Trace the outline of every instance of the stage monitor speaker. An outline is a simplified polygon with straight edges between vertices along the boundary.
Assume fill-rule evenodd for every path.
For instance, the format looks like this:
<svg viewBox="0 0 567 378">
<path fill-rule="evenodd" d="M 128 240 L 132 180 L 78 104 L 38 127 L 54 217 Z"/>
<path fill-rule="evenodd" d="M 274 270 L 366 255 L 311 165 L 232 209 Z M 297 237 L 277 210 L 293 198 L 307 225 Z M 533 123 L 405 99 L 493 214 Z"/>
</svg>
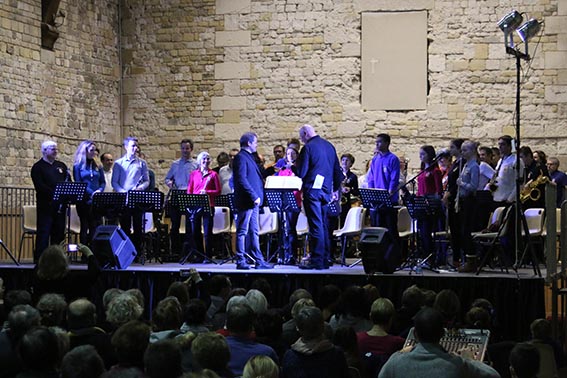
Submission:
<svg viewBox="0 0 567 378">
<path fill-rule="evenodd" d="M 111 225 L 102 225 L 97 227 L 92 244 L 93 252 L 101 266 L 120 269 L 126 269 L 133 261 L 137 254 L 136 250 L 129 237 L 125 234 L 123 230 L 117 226 Z"/>
<path fill-rule="evenodd" d="M 363 228 L 358 246 L 361 254 L 364 270 L 366 274 L 372 274 L 378 272 L 389 274 L 393 273 L 399 266 L 401 262 L 401 254 L 399 246 L 394 241 L 390 233 L 386 228 L 378 227 Z"/>
</svg>

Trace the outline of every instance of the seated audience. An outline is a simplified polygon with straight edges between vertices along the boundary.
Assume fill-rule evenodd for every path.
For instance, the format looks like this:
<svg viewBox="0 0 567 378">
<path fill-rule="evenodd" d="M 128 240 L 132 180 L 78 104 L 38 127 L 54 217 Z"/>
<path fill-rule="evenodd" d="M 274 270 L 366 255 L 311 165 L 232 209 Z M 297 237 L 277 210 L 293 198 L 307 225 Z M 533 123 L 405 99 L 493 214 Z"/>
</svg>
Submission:
<svg viewBox="0 0 567 378">
<path fill-rule="evenodd" d="M 153 321 L 153 330 L 150 336 L 150 343 L 153 343 L 157 341 L 176 337 L 181 333 L 180 328 L 182 324 L 182 309 L 180 304 L 176 297 L 167 297 L 160 301 L 154 310 L 152 319 Z"/>
<path fill-rule="evenodd" d="M 409 331 L 413 325 L 413 318 L 424 304 L 425 298 L 423 291 L 415 285 L 413 285 L 404 290 L 401 301 L 401 307 L 397 311 L 390 332 L 391 334 L 398 335 L 405 338 L 408 335 Z"/>
<path fill-rule="evenodd" d="M 138 301 L 130 294 L 126 293 L 122 293 L 111 301 L 106 312 L 106 320 L 111 326 L 113 330 L 130 321 L 140 319 L 143 313 L 143 308 L 140 306 Z"/>
<path fill-rule="evenodd" d="M 444 324 L 445 328 L 457 328 L 460 324 L 459 319 L 459 315 L 461 308 L 460 299 L 454 291 L 450 289 L 444 289 L 439 292 L 436 297 L 433 307 L 439 311 L 443 315 L 444 319 Z"/>
<path fill-rule="evenodd" d="M 509 357 L 510 369 L 510 373 L 513 378 L 534 378 L 539 377 L 538 372 L 540 368 L 540 356 L 536 347 L 529 343 L 520 343 L 515 345 L 511 352 Z"/>
<path fill-rule="evenodd" d="M 62 295 L 60 294 L 47 293 L 47 294 L 42 295 L 36 305 L 37 310 L 40 312 L 42 325 L 48 327 L 56 326 L 64 328 L 66 311 L 67 309 L 67 303 Z"/>
<path fill-rule="evenodd" d="M 81 345 L 69 351 L 64 357 L 62 361 L 60 370 L 61 378 L 99 378 L 105 371 L 105 365 L 100 355 L 98 354 L 96 349 L 91 345 Z"/>
<path fill-rule="evenodd" d="M 47 328 L 42 326 L 38 326 L 29 330 L 22 338 L 19 344 L 18 350 L 23 366 L 22 372 L 17 376 L 22 378 L 26 377 L 59 378 L 58 372 L 60 360 L 60 355 L 59 342 L 57 336 L 52 331 Z"/>
<path fill-rule="evenodd" d="M 176 378 L 182 375 L 181 356 L 180 348 L 173 340 L 161 340 L 156 342 L 149 344 L 144 354 L 144 368 L 146 375 L 150 378 Z"/>
<path fill-rule="evenodd" d="M 206 325 L 207 308 L 205 304 L 202 300 L 196 298 L 189 300 L 183 311 L 183 323 L 180 329 L 182 333 L 190 332 L 196 335 L 203 333 L 209 332 L 210 330 Z"/>
<path fill-rule="evenodd" d="M 341 326 L 351 326 L 357 332 L 367 331 L 372 327 L 372 323 L 367 318 L 369 311 L 369 306 L 366 300 L 366 293 L 364 289 L 358 286 L 351 286 L 342 292 L 336 309 L 336 313 L 331 317 L 329 324 L 335 330 Z"/>
<path fill-rule="evenodd" d="M 332 284 L 328 284 L 323 287 L 320 291 L 317 303 L 318 306 L 321 310 L 325 321 L 328 322 L 333 314 L 334 315 L 340 297 L 341 291 L 338 286 Z"/>
<path fill-rule="evenodd" d="M 246 297 L 250 306 L 253 310 L 256 315 L 266 312 L 268 308 L 268 303 L 266 298 L 262 292 L 256 289 L 251 289 L 246 293 Z"/>
<path fill-rule="evenodd" d="M 348 366 L 343 352 L 324 336 L 324 323 L 321 311 L 316 307 L 308 307 L 302 309 L 297 316 L 296 320 L 298 329 L 301 336 L 299 340 L 292 345 L 290 350 L 287 351 L 282 362 L 282 378 L 305 378 L 322 377 L 320 378 L 348 377 Z"/>
<path fill-rule="evenodd" d="M 265 355 L 273 359 L 276 363 L 279 361 L 276 353 L 273 348 L 266 345 L 255 342 L 251 337 L 253 329 L 254 317 L 254 311 L 247 305 L 238 305 L 230 307 L 227 311 L 227 316 L 226 327 L 229 333 L 226 339 L 230 349 L 231 356 L 229 366 L 234 375 L 238 376 L 242 375 L 244 366 L 250 357 L 257 355 Z"/>
<path fill-rule="evenodd" d="M 132 369 L 139 371 L 140 374 L 143 374 L 144 364 L 144 354 L 146 349 L 149 344 L 150 331 L 150 327 L 142 322 L 137 320 L 133 320 L 126 323 L 118 328 L 112 337 L 111 342 L 118 362 L 107 372 L 111 374 L 116 374 Z"/>
<path fill-rule="evenodd" d="M 244 368 L 242 378 L 279 378 L 279 368 L 277 364 L 270 358 L 266 356 L 261 355 L 255 356 L 249 359 Z"/>
<path fill-rule="evenodd" d="M 433 308 L 425 307 L 416 314 L 414 321 L 415 325 L 414 331 L 418 343 L 410 352 L 395 352 L 380 370 L 379 378 L 398 377 L 411 378 L 416 377 L 442 377 L 446 378 L 471 377 L 500 377 L 497 371 L 482 362 L 468 359 L 445 351 L 439 343 L 444 333 L 444 319 L 441 313 Z"/>
<path fill-rule="evenodd" d="M 371 353 L 388 357 L 403 347 L 405 341 L 402 337 L 390 335 L 389 333 L 396 312 L 393 304 L 388 298 L 379 298 L 372 303 L 370 314 L 370 318 L 373 322 L 373 326 L 369 331 L 357 333 L 358 344 L 361 354 Z"/>
<path fill-rule="evenodd" d="M 354 369 L 361 375 L 365 375 L 365 369 L 362 363 L 361 357 L 357 341 L 357 335 L 351 326 L 342 326 L 335 330 L 333 337 L 333 344 L 343 350 L 349 368 Z"/>
<path fill-rule="evenodd" d="M 222 377 L 232 377 L 234 376 L 228 366 L 231 356 L 231 355 L 227 341 L 222 335 L 212 332 L 199 334 L 193 341 L 191 349 L 194 361 L 194 371 L 206 370 L 210 370 L 216 373 L 217 376 Z"/>
</svg>

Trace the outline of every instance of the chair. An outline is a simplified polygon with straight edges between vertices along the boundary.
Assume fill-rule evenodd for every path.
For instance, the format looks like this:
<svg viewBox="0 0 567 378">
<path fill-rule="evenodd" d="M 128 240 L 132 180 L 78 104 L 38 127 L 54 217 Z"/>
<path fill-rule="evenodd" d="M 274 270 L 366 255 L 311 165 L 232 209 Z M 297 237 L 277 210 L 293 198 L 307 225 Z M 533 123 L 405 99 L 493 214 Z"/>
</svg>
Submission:
<svg viewBox="0 0 567 378">
<path fill-rule="evenodd" d="M 365 215 L 366 209 L 362 207 L 353 207 L 349 209 L 346 217 L 345 222 L 342 228 L 333 231 L 333 236 L 340 239 L 341 243 L 341 265 L 346 266 L 346 258 L 345 258 L 347 243 L 348 239 L 361 234 L 363 221 Z"/>
<path fill-rule="evenodd" d="M 229 256 L 233 254 L 232 252 L 231 237 L 231 217 L 230 208 L 226 207 L 216 206 L 215 211 L 213 223 L 212 235 L 221 235 L 222 239 L 224 252 Z"/>
<path fill-rule="evenodd" d="M 259 237 L 266 236 L 267 238 L 267 245 L 266 260 L 270 261 L 272 256 L 271 254 L 271 241 L 275 236 L 276 238 L 279 231 L 278 214 L 270 211 L 268 207 L 264 207 L 264 213 L 259 213 Z"/>
<path fill-rule="evenodd" d="M 492 213 L 489 219 L 489 221 L 486 230 L 491 230 L 499 228 L 497 227 L 502 223 L 505 207 L 497 207 Z M 487 233 L 488 232 L 484 232 L 480 231 L 482 232 L 474 232 L 472 233 L 473 239 L 478 236 L 478 237 L 482 237 L 482 235 Z"/>
<path fill-rule="evenodd" d="M 21 258 L 23 242 L 25 238 L 31 238 L 33 250 L 35 250 L 35 237 L 37 233 L 37 213 L 35 205 L 23 205 L 22 208 L 22 235 L 20 241 L 19 247 L 19 251 L 17 261 L 20 262 Z"/>
<path fill-rule="evenodd" d="M 76 207 L 73 203 L 70 207 L 70 216 L 66 220 L 66 232 L 69 231 L 70 235 L 67 235 L 73 237 L 76 244 L 80 234 L 81 224 Z"/>
<path fill-rule="evenodd" d="M 307 217 L 302 210 L 299 214 L 297 223 L 296 228 L 296 232 L 299 240 L 301 240 L 303 245 L 302 249 L 303 251 L 303 257 L 306 258 L 308 251 L 308 247 L 309 227 Z"/>
<path fill-rule="evenodd" d="M 541 247 L 537 251 L 541 251 L 540 255 L 543 259 L 542 253 L 544 245 L 544 239 L 543 235 L 545 218 L 545 209 L 541 208 L 532 208 L 530 209 L 526 209 L 524 212 L 529 234 L 529 240 Z M 535 265 L 538 261 L 537 252 L 532 257 L 534 265 L 534 269 L 536 271 Z M 522 227 L 522 235 L 525 236 L 525 232 Z"/>
<path fill-rule="evenodd" d="M 492 257 L 492 253 L 496 248 L 497 252 L 497 256 L 499 260 L 501 271 L 505 269 L 508 274 L 508 269 L 506 266 L 504 251 L 500 242 L 502 238 L 506 236 L 509 228 L 508 224 L 511 218 L 508 213 L 516 209 L 512 206 L 501 210 L 501 219 L 497 232 L 477 233 L 473 236 L 473 242 L 477 243 L 488 248 L 482 260 L 476 273 L 478 275 L 486 263 Z"/>
</svg>

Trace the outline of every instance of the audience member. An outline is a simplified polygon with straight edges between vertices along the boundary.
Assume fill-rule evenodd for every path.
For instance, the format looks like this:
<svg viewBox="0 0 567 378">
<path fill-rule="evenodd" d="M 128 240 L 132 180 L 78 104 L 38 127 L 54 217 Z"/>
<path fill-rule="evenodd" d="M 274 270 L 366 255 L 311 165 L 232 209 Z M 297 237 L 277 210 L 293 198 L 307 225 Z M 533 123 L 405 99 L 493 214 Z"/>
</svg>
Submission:
<svg viewBox="0 0 567 378">
<path fill-rule="evenodd" d="M 198 335 L 194 340 L 191 348 L 195 364 L 195 370 L 211 370 L 215 372 L 218 377 L 232 377 L 234 376 L 228 366 L 231 356 L 230 350 L 225 337 L 216 333 L 211 332 Z"/>
<path fill-rule="evenodd" d="M 333 338 L 333 344 L 341 349 L 344 353 L 349 368 L 354 369 L 359 372 L 359 375 L 366 376 L 364 367 L 362 363 L 361 356 L 357 340 L 357 334 L 351 326 L 341 326 L 334 331 Z"/>
<path fill-rule="evenodd" d="M 460 300 L 456 293 L 450 289 L 444 289 L 439 292 L 436 297 L 433 307 L 439 311 L 443 315 L 444 319 L 444 327 L 450 329 L 457 328 L 459 324 L 459 315 L 461 308 Z"/>
<path fill-rule="evenodd" d="M 283 321 L 279 312 L 273 308 L 263 313 L 257 314 L 254 323 L 254 328 L 256 337 L 255 340 L 260 343 L 267 345 L 273 348 L 277 354 L 280 362 L 289 345 L 282 339 L 282 325 Z"/>
<path fill-rule="evenodd" d="M 22 338 L 19 344 L 18 350 L 23 366 L 23 371 L 17 376 L 22 378 L 26 377 L 59 378 L 58 370 L 60 363 L 60 354 L 58 338 L 52 331 L 47 328 L 42 326 L 38 326 L 29 330 Z"/>
<path fill-rule="evenodd" d="M 268 303 L 266 298 L 260 290 L 252 289 L 247 292 L 245 297 L 248 301 L 248 303 L 256 315 L 267 312 L 268 307 Z"/>
<path fill-rule="evenodd" d="M 495 370 L 482 362 L 468 359 L 457 355 L 451 354 L 444 350 L 439 343 L 444 333 L 444 319 L 441 313 L 433 308 L 425 307 L 416 314 L 414 321 L 415 325 L 414 331 L 418 344 L 409 352 L 398 352 L 392 355 L 380 371 L 379 378 L 398 377 L 410 378 L 417 377 L 430 377 L 441 376 L 445 378 L 460 377 L 501 377 Z"/>
<path fill-rule="evenodd" d="M 509 358 L 511 376 L 514 378 L 534 378 L 538 377 L 538 373 L 540 366 L 540 356 L 536 347 L 529 343 L 519 343 L 511 350 Z"/>
<path fill-rule="evenodd" d="M 180 348 L 173 340 L 162 340 L 149 344 L 144 354 L 144 370 L 149 378 L 176 378 L 182 375 L 181 356 Z"/>
<path fill-rule="evenodd" d="M 134 320 L 126 323 L 118 328 L 110 340 L 116 354 L 118 363 L 109 370 L 110 373 L 118 373 L 130 368 L 134 368 L 143 374 L 144 362 L 144 353 L 149 343 L 150 331 L 150 327 L 140 321 Z"/>
<path fill-rule="evenodd" d="M 152 318 L 153 322 L 153 331 L 150 335 L 150 344 L 160 340 L 173 338 L 180 334 L 180 328 L 182 324 L 182 309 L 180 304 L 176 297 L 167 297 L 160 301 L 154 310 Z"/>
<path fill-rule="evenodd" d="M 396 313 L 393 303 L 388 298 L 379 298 L 373 302 L 370 312 L 370 318 L 373 322 L 373 326 L 369 331 L 357 333 L 358 344 L 361 354 L 371 353 L 378 355 L 383 355 L 388 357 L 403 347 L 405 341 L 402 337 L 390 335 L 389 331 Z"/>
<path fill-rule="evenodd" d="M 69 351 L 64 357 L 62 361 L 60 370 L 61 378 L 99 378 L 105 371 L 105 366 L 101 357 L 92 345 L 81 345 Z"/>
<path fill-rule="evenodd" d="M 321 310 L 325 321 L 328 322 L 331 317 L 335 313 L 337 304 L 338 304 L 341 292 L 338 286 L 331 284 L 327 284 L 320 290 L 318 299 L 317 304 Z"/>
<path fill-rule="evenodd" d="M 143 313 L 143 309 L 135 298 L 131 295 L 127 293 L 122 293 L 111 301 L 106 312 L 106 319 L 114 329 L 116 329 L 127 322 L 140 319 Z"/>
<path fill-rule="evenodd" d="M 48 327 L 56 326 L 64 328 L 65 318 L 67 308 L 67 304 L 63 296 L 59 294 L 49 293 L 42 295 L 36 305 L 37 310 L 40 312 L 42 325 Z"/>
<path fill-rule="evenodd" d="M 203 333 L 209 332 L 210 330 L 206 325 L 206 315 L 207 309 L 205 303 L 201 300 L 196 298 L 189 300 L 183 311 L 183 318 L 184 322 L 179 330 L 183 333 L 191 332 L 196 335 Z"/>
<path fill-rule="evenodd" d="M 282 362 L 282 377 L 305 378 L 322 377 L 320 378 L 348 377 L 348 366 L 343 352 L 332 344 L 333 343 L 324 336 L 324 323 L 321 311 L 316 307 L 305 307 L 299 313 L 296 318 L 298 330 L 301 336 L 299 340 L 293 344 L 290 350 L 286 353 Z"/>
<path fill-rule="evenodd" d="M 251 339 L 251 334 L 253 330 L 254 313 L 250 306 L 244 305 L 236 305 L 227 309 L 227 318 L 226 327 L 229 333 L 226 339 L 230 349 L 231 356 L 229 366 L 234 375 L 238 376 L 242 375 L 244 366 L 250 357 L 257 355 L 265 355 L 273 359 L 276 363 L 279 361 L 276 353 L 271 347 L 256 342 Z"/>
<path fill-rule="evenodd" d="M 279 378 L 279 368 L 277 364 L 270 358 L 266 356 L 260 355 L 259 356 L 255 356 L 249 359 L 244 368 L 242 378 Z"/>
<path fill-rule="evenodd" d="M 546 319 L 541 318 L 533 321 L 530 326 L 530 330 L 532 338 L 532 343 L 537 344 L 542 344 L 548 346 L 553 352 L 556 367 L 559 368 L 565 366 L 565 356 L 560 344 L 555 340 L 553 339 L 552 332 L 552 327 L 551 322 Z M 542 358 L 542 363 L 544 362 Z"/>
<path fill-rule="evenodd" d="M 423 291 L 414 284 L 403 291 L 401 302 L 401 306 L 397 311 L 391 330 L 391 333 L 395 335 L 399 335 L 405 338 L 408 334 L 410 329 L 413 325 L 413 318 L 423 305 L 425 299 Z"/>
<path fill-rule="evenodd" d="M 366 295 L 365 290 L 358 286 L 352 286 L 343 291 L 338 302 L 336 312 L 331 318 L 329 325 L 335 330 L 341 326 L 351 326 L 357 332 L 367 331 L 372 327 L 372 323 L 367 318 L 369 311 L 369 306 L 366 300 Z"/>
</svg>

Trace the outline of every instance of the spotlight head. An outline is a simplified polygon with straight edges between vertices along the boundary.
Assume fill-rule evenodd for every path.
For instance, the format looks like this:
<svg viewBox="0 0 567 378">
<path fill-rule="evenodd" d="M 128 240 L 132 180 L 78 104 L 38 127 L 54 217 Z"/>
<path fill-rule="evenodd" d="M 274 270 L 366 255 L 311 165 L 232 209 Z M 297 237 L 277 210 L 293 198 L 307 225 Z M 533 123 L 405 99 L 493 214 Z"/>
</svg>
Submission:
<svg viewBox="0 0 567 378">
<path fill-rule="evenodd" d="M 506 34 L 508 34 L 512 32 L 518 28 L 521 24 L 523 20 L 523 16 L 517 11 L 513 10 L 502 18 L 498 23 L 499 28 Z"/>
<path fill-rule="evenodd" d="M 520 38 L 524 43 L 528 41 L 538 34 L 541 29 L 541 23 L 537 20 L 532 18 L 517 29 L 516 32 Z"/>
</svg>

